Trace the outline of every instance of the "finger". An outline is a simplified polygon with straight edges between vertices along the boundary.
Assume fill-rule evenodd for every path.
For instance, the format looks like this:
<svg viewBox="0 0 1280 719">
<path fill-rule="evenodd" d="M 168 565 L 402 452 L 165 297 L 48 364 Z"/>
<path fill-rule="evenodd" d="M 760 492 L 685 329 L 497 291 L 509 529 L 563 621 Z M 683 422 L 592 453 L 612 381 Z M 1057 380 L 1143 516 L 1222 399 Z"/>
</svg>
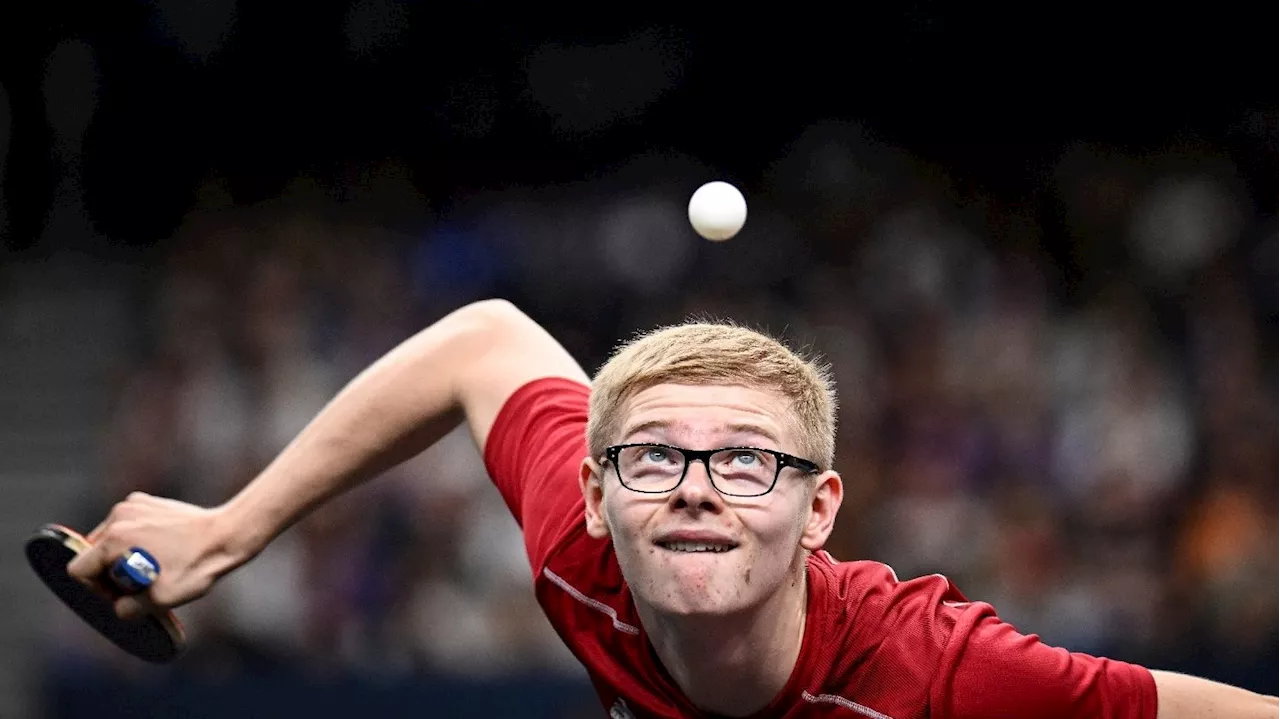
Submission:
<svg viewBox="0 0 1280 719">
<path fill-rule="evenodd" d="M 128 520 L 136 516 L 140 507 L 154 506 L 156 498 L 141 492 L 135 491 L 129 494 L 124 501 L 119 502 L 112 506 L 106 518 L 84 537 L 91 543 L 96 544 L 101 542 L 104 535 L 111 525 L 117 522 Z"/>
<path fill-rule="evenodd" d="M 171 500 L 139 491 L 131 491 L 126 498 L 126 503 L 133 504 L 155 506 L 162 506 Z"/>
<path fill-rule="evenodd" d="M 95 544 L 88 550 L 75 557 L 67 566 L 67 573 L 81 583 L 91 587 L 98 584 L 98 580 L 108 568 L 112 560 L 105 544 Z"/>
<path fill-rule="evenodd" d="M 95 527 L 92 531 L 85 535 L 85 539 L 91 544 L 95 544 L 99 543 L 109 524 L 110 520 L 104 520 Z"/>
<path fill-rule="evenodd" d="M 121 520 L 126 519 L 134 513 L 130 505 L 127 501 L 114 504 L 106 518 L 95 527 L 89 534 L 85 536 L 86 540 L 92 544 L 97 544 L 101 542 L 105 534 L 112 524 Z"/>
<path fill-rule="evenodd" d="M 154 598 L 150 590 L 142 592 L 124 595 L 117 594 L 113 599 L 114 603 L 124 599 L 131 600 L 124 603 L 125 618 L 139 618 L 145 614 L 156 614 L 163 608 L 167 608 L 167 605 L 160 605 Z"/>
<path fill-rule="evenodd" d="M 151 586 L 146 593 L 146 600 L 152 608 L 157 610 L 164 609 L 170 609 L 183 603 L 183 597 L 177 594 L 172 582 L 162 581 Z"/>
<path fill-rule="evenodd" d="M 117 615 L 122 619 L 132 621 L 142 618 L 150 609 L 149 603 L 145 601 L 145 595 L 130 595 L 116 599 L 114 603 L 114 609 Z"/>
<path fill-rule="evenodd" d="M 99 597 L 109 602 L 113 602 L 121 596 L 119 590 L 112 585 L 99 579 L 87 579 L 80 582 Z"/>
</svg>

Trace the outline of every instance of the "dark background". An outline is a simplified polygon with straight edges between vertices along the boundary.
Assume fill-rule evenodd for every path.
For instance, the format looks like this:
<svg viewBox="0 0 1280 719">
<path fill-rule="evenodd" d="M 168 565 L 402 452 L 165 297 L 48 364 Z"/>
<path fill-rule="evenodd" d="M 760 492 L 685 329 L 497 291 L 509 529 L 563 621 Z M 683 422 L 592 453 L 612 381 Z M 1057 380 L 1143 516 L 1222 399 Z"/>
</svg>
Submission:
<svg viewBox="0 0 1280 719">
<path fill-rule="evenodd" d="M 782 5 L 705 9 L 676 21 L 638 19 L 628 5 L 533 13 L 391 1 L 182 4 L 161 2 L 27 4 L 0 9 L 0 352 L 10 351 L 0 428 L 19 438 L 2 454 L 13 467 L 65 466 L 56 512 L 88 528 L 131 489 L 216 504 L 253 476 L 341 383 L 404 337 L 473 298 L 507 296 L 544 324 L 593 372 L 620 337 L 697 312 L 723 313 L 829 353 L 844 402 L 836 462 L 850 489 L 831 548 L 837 558 L 889 561 L 902 577 L 940 571 L 1022 629 L 1071 648 L 1276 692 L 1276 10 L 1242 5 L 971 8 L 942 3 L 870 4 L 823 13 Z M 534 607 L 517 536 L 473 454 L 454 441 L 318 513 L 224 591 L 189 607 L 194 650 L 176 668 L 139 668 L 61 615 L 6 651 L 27 669 L 32 700 L 48 717 L 343 715 L 361 708 L 464 715 L 595 715 L 591 692 Z M 741 236 L 717 245 L 695 238 L 682 215 L 690 192 L 713 178 L 742 187 L 751 213 Z M 88 439 L 67 448 L 19 432 L 76 437 L 86 422 Z M 19 529 L 50 518 L 14 508 Z"/>
<path fill-rule="evenodd" d="M 96 110 L 84 141 L 86 201 L 93 219 L 115 243 L 147 247 L 173 232 L 199 179 L 211 170 L 227 177 L 239 202 L 271 198 L 300 170 L 335 175 L 354 162 L 392 156 L 407 158 L 417 187 L 437 207 L 478 188 L 587 179 L 643 149 L 668 148 L 701 156 L 747 189 L 759 184 L 761 168 L 805 126 L 824 119 L 855 119 L 873 138 L 902 147 L 1010 201 L 1037 203 L 1035 184 L 1066 145 L 1079 140 L 1128 147 L 1174 146 L 1212 139 L 1247 171 L 1259 204 L 1275 201 L 1274 126 L 1251 127 L 1274 116 L 1276 65 L 1270 13 L 1227 2 L 1190 10 L 962 8 L 931 2 L 844 8 L 839 14 L 744 11 L 674 23 L 607 20 L 608 12 L 560 19 L 409 2 L 398 6 L 404 26 L 355 53 L 343 39 L 346 2 L 278 3 L 238 8 L 234 29 L 207 62 L 191 63 L 182 43 L 158 29 L 156 4 L 48 2 L 7 12 L 0 61 L 15 120 L 6 192 L 14 209 L 7 247 L 29 249 L 50 203 L 55 174 L 40 89 L 47 52 L 70 33 L 94 43 L 102 79 Z M 600 131 L 565 134 L 529 100 L 523 73 L 532 50 L 549 42 L 571 46 L 616 43 L 641 33 L 660 38 L 682 61 L 677 82 L 655 106 Z M 566 71 L 564 94 L 575 109 L 608 104 L 627 80 L 615 68 L 577 67 Z M 219 11 L 181 10 L 171 12 L 198 29 Z M 478 104 L 490 109 L 491 127 L 463 130 Z"/>
</svg>

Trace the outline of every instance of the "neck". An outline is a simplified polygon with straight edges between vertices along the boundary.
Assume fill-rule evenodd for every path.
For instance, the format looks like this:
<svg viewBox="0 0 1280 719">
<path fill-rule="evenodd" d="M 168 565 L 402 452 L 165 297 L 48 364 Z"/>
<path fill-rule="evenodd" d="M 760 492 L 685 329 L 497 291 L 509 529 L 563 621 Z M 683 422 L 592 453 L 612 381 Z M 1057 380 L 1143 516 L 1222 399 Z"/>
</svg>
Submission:
<svg viewBox="0 0 1280 719">
<path fill-rule="evenodd" d="M 803 639 L 807 604 L 806 564 L 802 555 L 788 581 L 762 604 L 734 614 L 715 616 L 669 616 L 637 605 L 637 611 L 658 657 L 667 671 L 688 698 L 701 710 L 732 717 L 747 716 L 765 707 L 785 686 L 798 660 Z"/>
</svg>

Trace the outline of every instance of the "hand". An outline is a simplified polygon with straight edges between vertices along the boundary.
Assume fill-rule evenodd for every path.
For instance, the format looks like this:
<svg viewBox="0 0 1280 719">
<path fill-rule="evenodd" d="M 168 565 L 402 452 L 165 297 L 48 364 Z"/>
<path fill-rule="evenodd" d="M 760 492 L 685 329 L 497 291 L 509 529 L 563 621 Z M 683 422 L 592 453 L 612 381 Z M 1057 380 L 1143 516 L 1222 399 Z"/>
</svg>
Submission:
<svg viewBox="0 0 1280 719">
<path fill-rule="evenodd" d="M 100 578 L 112 563 L 135 547 L 143 548 L 155 557 L 161 569 L 158 577 L 148 590 L 143 593 L 116 598 L 114 604 L 117 615 L 126 619 L 138 618 L 146 612 L 171 609 L 203 596 L 218 578 L 236 565 L 225 541 L 218 510 L 204 508 L 170 499 L 156 497 L 140 492 L 133 492 L 122 502 L 115 505 L 106 519 L 86 537 L 94 546 L 67 565 L 71 577 L 101 592 Z"/>
</svg>

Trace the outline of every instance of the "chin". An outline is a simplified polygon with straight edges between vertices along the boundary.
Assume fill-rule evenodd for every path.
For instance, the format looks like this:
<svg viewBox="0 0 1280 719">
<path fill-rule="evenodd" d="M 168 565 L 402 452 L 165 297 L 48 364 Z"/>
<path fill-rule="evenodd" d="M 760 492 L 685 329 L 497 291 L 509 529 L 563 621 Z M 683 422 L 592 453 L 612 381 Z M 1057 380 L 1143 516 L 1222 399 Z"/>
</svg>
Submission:
<svg viewBox="0 0 1280 719">
<path fill-rule="evenodd" d="M 746 596 L 743 587 L 731 587 L 693 583 L 676 578 L 671 578 L 654 586 L 655 591 L 650 604 L 655 610 L 669 616 L 707 618 L 732 615 L 748 608 L 752 603 L 751 598 Z"/>
<path fill-rule="evenodd" d="M 629 557 L 631 566 L 623 566 L 624 576 L 640 574 L 636 582 L 630 582 L 636 598 L 657 612 L 674 617 L 705 617 L 726 616 L 741 612 L 762 601 L 757 584 L 741 581 L 741 576 L 751 576 L 743 570 L 742 563 L 751 561 L 749 556 L 703 555 L 678 556 L 659 551 L 655 555 Z M 628 569 L 640 570 L 633 574 Z"/>
<path fill-rule="evenodd" d="M 660 601 L 653 604 L 653 608 L 658 612 L 667 616 L 687 618 L 711 618 L 728 616 L 743 608 L 730 606 L 725 602 L 707 598 L 693 597 L 664 597 L 664 601 Z"/>
</svg>

